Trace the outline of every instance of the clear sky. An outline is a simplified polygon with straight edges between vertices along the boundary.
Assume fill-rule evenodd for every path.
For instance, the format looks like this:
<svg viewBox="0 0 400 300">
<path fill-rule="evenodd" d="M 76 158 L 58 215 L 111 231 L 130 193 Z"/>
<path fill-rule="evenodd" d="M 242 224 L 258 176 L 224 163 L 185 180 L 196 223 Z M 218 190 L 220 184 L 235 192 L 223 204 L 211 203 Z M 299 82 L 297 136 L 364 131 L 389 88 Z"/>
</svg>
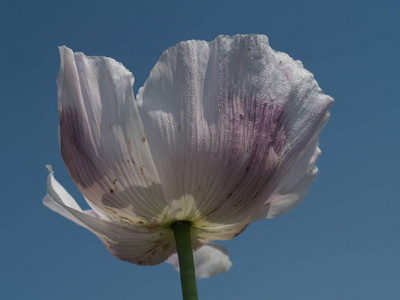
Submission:
<svg viewBox="0 0 400 300">
<path fill-rule="evenodd" d="M 62 161 L 57 140 L 58 121 L 56 79 L 59 67 L 58 45 L 64 45 L 88 55 L 109 56 L 123 63 L 135 76 L 135 92 L 144 82 L 163 50 L 187 39 L 213 40 L 218 34 L 258 33 L 268 35 L 272 49 L 285 52 L 302 62 L 314 75 L 324 92 L 335 98 L 331 119 L 321 134 L 322 155 L 318 162 L 320 172 L 305 201 L 294 210 L 278 218 L 256 222 L 236 239 L 220 243 L 228 248 L 234 267 L 227 273 L 198 282 L 200 299 L 272 299 L 276 300 L 297 299 L 319 300 L 342 299 L 400 299 L 399 283 L 400 277 L 400 208 L 399 204 L 400 130 L 399 120 L 400 110 L 400 1 L 233 1 L 134 1 L 81 1 L 6 1 L 0 3 L 0 17 L 1 181 L 1 204 L 0 287 L 2 299 L 181 299 L 179 276 L 170 265 L 143 267 L 120 261 L 113 257 L 93 234 L 44 207 L 41 201 L 46 192 L 46 164 L 51 164 L 59 181 L 83 205 L 83 200 L 68 175 Z"/>
</svg>

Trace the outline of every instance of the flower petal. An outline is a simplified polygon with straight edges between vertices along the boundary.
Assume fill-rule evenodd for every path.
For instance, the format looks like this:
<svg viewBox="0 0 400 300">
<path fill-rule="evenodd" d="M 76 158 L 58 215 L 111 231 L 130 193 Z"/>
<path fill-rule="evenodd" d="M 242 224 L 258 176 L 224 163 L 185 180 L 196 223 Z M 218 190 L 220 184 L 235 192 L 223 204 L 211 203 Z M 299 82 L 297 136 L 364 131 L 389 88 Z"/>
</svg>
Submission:
<svg viewBox="0 0 400 300">
<path fill-rule="evenodd" d="M 196 278 L 208 278 L 219 274 L 227 271 L 231 268 L 232 264 L 229 258 L 227 250 L 223 247 L 219 245 L 215 244 L 208 244 L 203 246 L 194 252 L 194 258 Z M 177 271 L 179 271 L 179 262 L 177 254 L 171 255 L 166 262 L 172 264 Z"/>
<path fill-rule="evenodd" d="M 102 219 L 93 211 L 83 212 L 73 199 L 56 180 L 50 167 L 49 168 L 50 173 L 48 177 L 47 194 L 44 199 L 45 205 L 57 212 L 91 231 L 99 237 L 109 251 L 119 259 L 142 265 L 151 265 L 158 264 L 166 260 L 176 249 L 172 233 L 169 228 L 156 227 L 148 228 L 141 226 L 131 227 L 119 225 Z"/>
<path fill-rule="evenodd" d="M 296 207 L 306 196 L 308 189 L 312 182 L 317 177 L 318 170 L 315 164 L 321 152 L 318 146 L 318 132 L 315 136 L 302 151 L 298 153 L 298 155 L 291 154 L 292 158 L 292 161 L 288 158 L 285 165 L 284 163 L 271 180 L 275 183 L 276 188 L 273 194 L 267 202 L 267 209 L 265 210 L 265 214 L 258 216 L 261 218 L 273 218 L 281 215 Z"/>
<path fill-rule="evenodd" d="M 143 88 L 139 90 L 137 102 L 154 160 L 167 201 L 171 203 L 171 213 L 180 218 L 190 220 L 196 225 L 196 220 L 207 220 L 209 228 L 221 224 L 236 224 L 237 234 L 250 222 L 261 215 L 265 216 L 276 203 L 270 204 L 276 192 L 302 194 L 315 176 L 314 172 L 307 172 L 313 164 L 304 153 L 314 153 L 317 143 L 311 141 L 326 122 L 332 99 L 324 95 L 311 74 L 287 55 L 270 49 L 266 36 L 254 35 L 240 35 L 232 37 L 222 36 L 209 43 L 202 41 L 187 41 L 165 51 L 151 73 Z M 300 181 L 304 184 L 284 190 L 276 179 L 286 182 L 292 177 L 290 169 L 295 166 L 308 178 Z M 293 202 L 297 202 L 302 197 L 297 197 Z"/>
<path fill-rule="evenodd" d="M 120 222 L 121 218 L 128 219 L 133 223 L 159 223 L 161 216 L 166 209 L 166 203 L 160 183 L 147 142 L 146 135 L 134 101 L 132 88 L 134 80 L 132 74 L 119 63 L 112 59 L 104 57 L 88 57 L 80 53 L 73 53 L 71 49 L 60 47 L 61 65 L 59 75 L 57 79 L 58 89 L 60 120 L 60 135 L 62 156 L 71 177 L 79 189 L 89 202 L 107 214 L 110 219 Z"/>
</svg>

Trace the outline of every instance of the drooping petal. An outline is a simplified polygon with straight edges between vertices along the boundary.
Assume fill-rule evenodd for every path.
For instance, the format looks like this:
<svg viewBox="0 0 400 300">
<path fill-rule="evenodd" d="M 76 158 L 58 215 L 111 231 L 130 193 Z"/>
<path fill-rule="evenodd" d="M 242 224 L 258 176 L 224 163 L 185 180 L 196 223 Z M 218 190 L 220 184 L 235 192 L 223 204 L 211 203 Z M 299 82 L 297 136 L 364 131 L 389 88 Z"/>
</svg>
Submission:
<svg viewBox="0 0 400 300">
<path fill-rule="evenodd" d="M 118 222 L 122 221 L 133 223 L 159 224 L 166 213 L 166 203 L 160 183 L 148 145 L 146 135 L 134 101 L 132 88 L 134 80 L 132 74 L 119 63 L 112 59 L 104 57 L 88 57 L 81 53 L 73 53 L 71 49 L 60 47 L 61 65 L 59 75 L 57 79 L 60 117 L 60 135 L 62 156 L 72 179 L 87 200 L 110 218 Z"/>
<path fill-rule="evenodd" d="M 142 226 L 122 226 L 100 218 L 100 216 L 91 210 L 86 212 L 82 211 L 75 201 L 56 180 L 50 167 L 47 186 L 47 194 L 44 199 L 44 204 L 48 207 L 96 234 L 111 253 L 119 259 L 142 265 L 151 265 L 158 264 L 166 260 L 176 249 L 171 231 L 168 227 L 158 227 L 154 226 L 150 228 Z"/>
<path fill-rule="evenodd" d="M 221 227 L 220 233 L 224 233 L 222 224 L 231 226 L 231 231 L 237 234 L 250 222 L 273 211 L 286 211 L 300 201 L 315 175 L 314 161 L 310 160 L 309 153 L 315 153 L 317 145 L 314 139 L 326 121 L 332 100 L 329 96 L 324 95 L 311 74 L 287 55 L 270 49 L 266 36 L 254 35 L 240 35 L 232 37 L 222 36 L 209 43 L 202 41 L 187 41 L 165 51 L 151 73 L 143 88 L 139 90 L 138 101 L 139 110 L 166 199 L 171 205 L 171 213 L 184 219 L 193 220 L 195 226 L 202 222 L 209 228 Z M 285 209 L 276 209 L 279 205 L 275 193 L 280 193 L 281 199 L 287 199 L 291 195 L 295 195 Z M 297 185 L 288 183 L 292 177 L 291 168 L 295 168 L 302 176 Z"/>
<path fill-rule="evenodd" d="M 194 252 L 194 260 L 195 266 L 196 278 L 208 278 L 219 274 L 227 271 L 231 268 L 232 264 L 229 258 L 227 250 L 223 247 L 219 245 L 215 244 L 208 244 L 203 246 Z M 171 255 L 166 262 L 172 264 L 177 271 L 179 271 L 179 262 L 177 254 Z"/>
</svg>

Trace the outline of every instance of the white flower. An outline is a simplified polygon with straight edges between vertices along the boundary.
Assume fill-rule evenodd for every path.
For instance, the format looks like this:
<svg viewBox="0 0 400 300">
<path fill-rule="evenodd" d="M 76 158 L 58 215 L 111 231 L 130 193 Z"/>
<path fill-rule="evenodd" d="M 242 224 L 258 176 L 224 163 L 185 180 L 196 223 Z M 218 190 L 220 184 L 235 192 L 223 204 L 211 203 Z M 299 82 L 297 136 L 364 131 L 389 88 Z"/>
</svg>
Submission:
<svg viewBox="0 0 400 300">
<path fill-rule="evenodd" d="M 318 140 L 320 131 L 329 118 L 328 110 L 333 102 L 332 98 L 323 94 L 312 74 L 287 55 L 270 49 L 266 35 L 238 35 L 233 37 L 221 36 L 211 42 L 193 40 L 180 43 L 164 52 L 135 99 L 133 93 L 133 76 L 122 64 L 105 57 L 89 57 L 60 46 L 61 66 L 57 81 L 60 119 L 61 153 L 70 175 L 92 209 L 83 212 L 76 202 L 55 179 L 49 166 L 48 193 L 44 199 L 45 205 L 96 234 L 111 253 L 120 259 L 142 265 L 154 265 L 167 260 L 176 250 L 171 224 L 179 219 L 192 222 L 192 239 L 198 277 L 208 277 L 229 269 L 231 265 L 225 248 L 209 243 L 213 240 L 228 240 L 240 234 L 250 223 L 260 219 L 279 216 L 293 208 L 302 201 L 317 173 L 316 160 L 319 155 Z M 177 264 L 176 258 L 170 257 L 169 262 Z"/>
</svg>

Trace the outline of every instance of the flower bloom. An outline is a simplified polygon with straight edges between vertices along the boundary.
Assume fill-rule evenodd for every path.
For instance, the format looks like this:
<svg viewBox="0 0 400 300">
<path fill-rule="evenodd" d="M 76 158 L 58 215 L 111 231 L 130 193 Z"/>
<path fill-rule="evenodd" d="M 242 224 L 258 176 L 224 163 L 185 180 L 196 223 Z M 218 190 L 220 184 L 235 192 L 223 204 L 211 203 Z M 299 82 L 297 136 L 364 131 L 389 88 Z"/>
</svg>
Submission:
<svg viewBox="0 0 400 300">
<path fill-rule="evenodd" d="M 176 247 L 170 224 L 180 220 L 190 221 L 197 277 L 208 277 L 227 270 L 232 265 L 224 247 L 209 242 L 216 240 L 229 240 L 240 234 L 250 223 L 260 219 L 276 217 L 294 208 L 305 198 L 308 189 L 317 174 L 316 161 L 320 153 L 318 146 L 319 133 L 328 120 L 333 99 L 323 93 L 311 73 L 304 69 L 300 62 L 270 48 L 266 35 L 238 35 L 233 37 L 221 36 L 211 42 L 193 40 L 180 43 L 164 52 L 135 99 L 133 92 L 133 75 L 120 63 L 108 57 L 90 57 L 60 46 L 61 66 L 57 81 L 60 122 L 60 138 L 62 157 L 70 175 L 92 210 L 84 211 L 56 180 L 50 167 L 45 205 L 96 234 L 111 253 L 119 259 L 142 265 L 155 265 L 167 260 L 177 266 Z"/>
</svg>

